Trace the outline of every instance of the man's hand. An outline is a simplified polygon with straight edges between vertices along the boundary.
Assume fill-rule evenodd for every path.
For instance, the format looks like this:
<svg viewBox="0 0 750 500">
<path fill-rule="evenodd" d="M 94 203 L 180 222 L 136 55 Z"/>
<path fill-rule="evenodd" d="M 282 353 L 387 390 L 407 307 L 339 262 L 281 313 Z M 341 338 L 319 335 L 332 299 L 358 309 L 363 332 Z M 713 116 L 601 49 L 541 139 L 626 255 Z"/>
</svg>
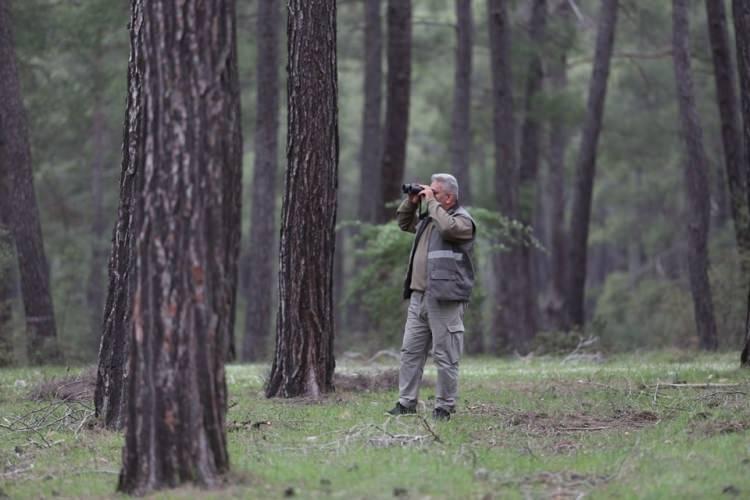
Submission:
<svg viewBox="0 0 750 500">
<path fill-rule="evenodd" d="M 433 200 L 435 199 L 433 190 L 432 190 L 430 186 L 426 185 L 422 185 L 420 186 L 424 189 L 417 195 L 420 197 L 424 197 L 425 202 L 426 201 Z"/>
</svg>

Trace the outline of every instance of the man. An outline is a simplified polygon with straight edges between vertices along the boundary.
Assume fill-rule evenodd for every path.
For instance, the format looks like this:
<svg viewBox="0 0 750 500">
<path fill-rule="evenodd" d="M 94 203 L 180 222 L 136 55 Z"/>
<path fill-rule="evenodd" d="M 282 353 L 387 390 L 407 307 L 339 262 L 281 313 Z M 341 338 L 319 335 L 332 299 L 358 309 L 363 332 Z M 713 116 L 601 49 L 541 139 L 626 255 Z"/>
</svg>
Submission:
<svg viewBox="0 0 750 500">
<path fill-rule="evenodd" d="M 476 228 L 472 216 L 458 204 L 459 188 L 454 176 L 447 174 L 434 174 L 430 186 L 423 185 L 419 194 L 410 194 L 397 209 L 397 220 L 402 230 L 416 233 L 404 286 L 404 298 L 410 299 L 402 344 L 399 378 L 399 400 L 389 414 L 396 415 L 415 413 L 423 370 L 431 344 L 433 348 L 433 357 L 437 367 L 436 402 L 432 417 L 438 420 L 449 420 L 456 404 L 459 361 L 463 348 L 463 314 L 474 284 L 474 271 L 471 257 Z M 420 214 L 420 199 L 425 211 Z"/>
</svg>

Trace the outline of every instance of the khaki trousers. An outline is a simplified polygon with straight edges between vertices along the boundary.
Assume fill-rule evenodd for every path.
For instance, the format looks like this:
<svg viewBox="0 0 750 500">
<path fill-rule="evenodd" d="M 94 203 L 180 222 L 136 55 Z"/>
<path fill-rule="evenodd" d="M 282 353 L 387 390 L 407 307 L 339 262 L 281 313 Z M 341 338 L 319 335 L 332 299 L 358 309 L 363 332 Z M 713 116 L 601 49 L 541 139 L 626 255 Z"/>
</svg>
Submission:
<svg viewBox="0 0 750 500">
<path fill-rule="evenodd" d="M 464 333 L 463 318 L 465 303 L 454 301 L 438 301 L 421 292 L 413 291 L 410 298 L 402 345 L 399 378 L 399 402 L 406 407 L 413 408 L 417 404 L 418 394 L 424 367 L 431 345 L 433 346 L 433 356 L 437 369 L 436 400 L 435 407 L 453 412 L 455 406 L 458 389 L 459 362 L 463 349 L 463 339 Z"/>
</svg>

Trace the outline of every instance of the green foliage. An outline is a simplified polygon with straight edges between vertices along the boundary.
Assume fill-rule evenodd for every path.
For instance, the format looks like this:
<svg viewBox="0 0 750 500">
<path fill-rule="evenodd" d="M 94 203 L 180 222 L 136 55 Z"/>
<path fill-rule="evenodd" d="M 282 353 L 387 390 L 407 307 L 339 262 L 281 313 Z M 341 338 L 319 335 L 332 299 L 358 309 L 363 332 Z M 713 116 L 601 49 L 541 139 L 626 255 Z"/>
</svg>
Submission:
<svg viewBox="0 0 750 500">
<path fill-rule="evenodd" d="M 359 231 L 355 241 L 358 246 L 355 269 L 346 286 L 346 303 L 360 302 L 370 319 L 370 330 L 377 333 L 377 342 L 388 345 L 397 345 L 400 341 L 407 303 L 403 302 L 403 285 L 414 234 L 403 231 L 393 222 L 380 225 L 362 224 L 355 222 L 341 224 L 340 230 L 346 227 L 357 227 Z M 497 212 L 477 207 L 470 207 L 469 210 L 477 224 L 477 235 L 474 260 L 475 268 L 479 268 L 480 262 L 498 252 L 506 251 L 512 246 L 524 244 L 542 249 L 531 228 L 518 221 L 508 218 Z M 482 278 L 477 272 L 475 288 L 472 295 L 471 306 L 467 312 L 466 323 L 471 334 L 481 335 L 482 307 L 487 292 L 482 285 Z"/>
</svg>

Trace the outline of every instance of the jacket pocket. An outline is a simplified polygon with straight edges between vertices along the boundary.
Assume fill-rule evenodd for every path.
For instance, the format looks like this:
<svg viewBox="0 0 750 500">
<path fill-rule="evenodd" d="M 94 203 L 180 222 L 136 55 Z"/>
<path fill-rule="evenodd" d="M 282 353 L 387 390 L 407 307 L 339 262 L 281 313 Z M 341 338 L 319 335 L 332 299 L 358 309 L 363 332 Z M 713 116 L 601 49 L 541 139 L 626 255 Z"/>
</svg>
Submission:
<svg viewBox="0 0 750 500">
<path fill-rule="evenodd" d="M 459 333 L 464 333 L 464 326 L 462 321 L 458 321 L 447 326 L 448 331 L 452 334 Z"/>
<path fill-rule="evenodd" d="M 430 275 L 431 279 L 438 280 L 457 280 L 457 271 L 453 270 L 441 269 L 433 269 Z"/>
</svg>

